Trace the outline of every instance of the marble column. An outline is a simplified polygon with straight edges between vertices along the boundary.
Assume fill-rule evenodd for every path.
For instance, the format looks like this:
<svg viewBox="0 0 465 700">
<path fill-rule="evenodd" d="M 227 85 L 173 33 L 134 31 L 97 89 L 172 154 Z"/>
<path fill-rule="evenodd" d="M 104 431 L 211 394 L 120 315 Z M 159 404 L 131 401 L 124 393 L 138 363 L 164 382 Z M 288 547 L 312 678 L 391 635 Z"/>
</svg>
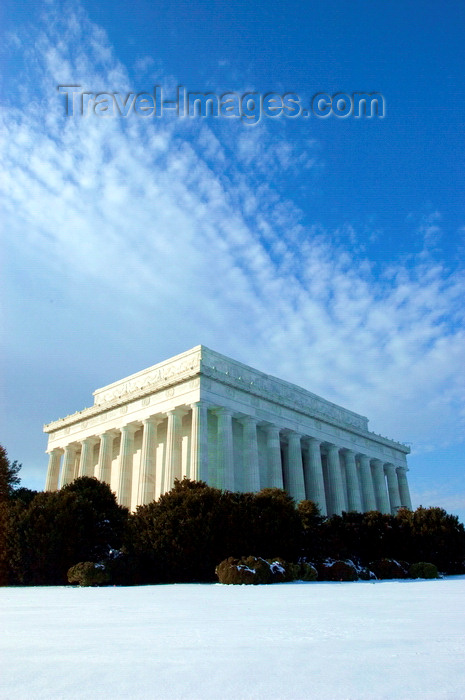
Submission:
<svg viewBox="0 0 465 700">
<path fill-rule="evenodd" d="M 372 469 L 373 479 L 377 508 L 380 512 L 388 514 L 391 512 L 387 492 L 384 471 L 384 465 L 382 461 L 378 459 L 372 459 Z"/>
<path fill-rule="evenodd" d="M 154 417 L 150 417 L 143 420 L 143 431 L 141 455 L 138 490 L 137 505 L 145 505 L 152 502 L 155 498 L 156 451 L 157 439 L 157 431 L 158 419 Z"/>
<path fill-rule="evenodd" d="M 278 488 L 283 489 L 283 473 L 281 459 L 281 454 L 280 431 L 278 427 L 270 424 L 266 429 L 266 433 L 267 441 L 266 445 L 267 455 L 267 460 L 269 479 L 269 485 L 274 488 Z"/>
<path fill-rule="evenodd" d="M 182 469 L 181 436 L 182 418 L 179 411 L 176 409 L 167 412 L 167 429 L 166 444 L 165 467 L 165 483 L 164 492 L 170 491 L 174 484 L 175 479 L 181 480 L 183 475 L 181 474 Z"/>
<path fill-rule="evenodd" d="M 363 508 L 365 512 L 377 510 L 372 474 L 370 465 L 370 461 L 367 455 L 361 454 L 359 459 L 362 494 L 363 498 Z"/>
<path fill-rule="evenodd" d="M 218 422 L 218 437 L 217 444 L 218 448 L 217 463 L 218 472 L 217 477 L 218 488 L 234 491 L 234 467 L 233 444 L 232 421 L 232 413 L 228 409 L 222 408 L 217 410 Z"/>
<path fill-rule="evenodd" d="M 81 453 L 79 465 L 79 471 L 78 473 L 79 477 L 84 476 L 90 477 L 94 476 L 94 467 L 92 463 L 94 445 L 96 444 L 97 438 L 93 437 L 85 438 L 81 443 Z"/>
<path fill-rule="evenodd" d="M 409 489 L 407 478 L 407 471 L 408 471 L 406 467 L 397 467 L 396 471 L 397 473 L 401 507 L 404 507 L 412 511 L 412 506 Z"/>
<path fill-rule="evenodd" d="M 241 420 L 243 427 L 243 452 L 242 457 L 243 483 L 244 491 L 249 492 L 258 492 L 260 489 L 260 482 L 258 453 L 257 430 L 257 422 L 253 417 L 247 416 Z"/>
<path fill-rule="evenodd" d="M 208 406 L 203 400 L 195 403 L 191 404 L 192 414 L 191 437 L 190 474 L 191 480 L 198 480 L 208 482 Z"/>
<path fill-rule="evenodd" d="M 134 444 L 134 435 L 137 429 L 136 424 L 127 424 L 121 428 L 121 439 L 119 465 L 118 485 L 117 494 L 119 503 L 127 508 L 131 508 L 133 466 Z"/>
<path fill-rule="evenodd" d="M 303 468 L 302 450 L 301 441 L 301 434 L 294 432 L 288 432 L 288 457 L 285 462 L 284 483 L 285 488 L 295 501 L 297 503 L 305 499 L 305 488 Z"/>
<path fill-rule="evenodd" d="M 357 468 L 355 460 L 355 453 L 351 450 L 347 449 L 343 451 L 345 463 L 346 471 L 347 492 L 348 500 L 348 511 L 362 512 L 362 505 L 360 489 L 358 478 Z"/>
<path fill-rule="evenodd" d="M 54 448 L 49 454 L 49 458 L 47 474 L 46 480 L 45 491 L 56 491 L 58 487 L 60 473 L 60 469 L 61 455 L 63 454 L 63 450 L 59 448 Z"/>
<path fill-rule="evenodd" d="M 329 487 L 331 502 L 331 511 L 328 515 L 336 514 L 340 515 L 345 509 L 346 511 L 344 488 L 343 484 L 340 460 L 339 449 L 336 445 L 329 445 L 327 456 L 328 478 Z"/>
<path fill-rule="evenodd" d="M 317 439 L 310 437 L 308 440 L 308 453 L 304 455 L 304 476 L 306 492 L 306 498 L 314 502 L 318 507 L 322 515 L 327 515 L 327 508 L 321 456 L 321 452 L 320 448 L 321 444 Z"/>
<path fill-rule="evenodd" d="M 394 516 L 397 512 L 401 504 L 397 475 L 395 466 L 389 463 L 384 465 L 384 471 L 386 475 L 389 499 L 390 507 L 390 511 Z"/>
<path fill-rule="evenodd" d="M 111 468 L 113 453 L 113 449 L 114 431 L 107 431 L 99 436 L 100 438 L 100 443 L 98 460 L 96 473 L 96 477 L 101 481 L 110 485 L 111 481 Z"/>
<path fill-rule="evenodd" d="M 61 487 L 65 486 L 73 481 L 75 477 L 76 449 L 77 445 L 75 443 L 71 443 L 64 448 L 64 453 L 63 462 L 61 483 Z"/>
</svg>

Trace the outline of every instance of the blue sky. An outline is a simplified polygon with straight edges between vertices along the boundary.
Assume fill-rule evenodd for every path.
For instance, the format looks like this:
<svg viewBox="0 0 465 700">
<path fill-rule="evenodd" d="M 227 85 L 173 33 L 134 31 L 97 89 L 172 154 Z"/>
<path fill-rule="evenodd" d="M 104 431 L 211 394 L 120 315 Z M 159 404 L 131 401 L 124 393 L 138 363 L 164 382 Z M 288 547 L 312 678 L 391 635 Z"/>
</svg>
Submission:
<svg viewBox="0 0 465 700">
<path fill-rule="evenodd" d="M 23 485 L 43 489 L 47 461 L 42 424 L 90 405 L 92 390 L 201 343 L 368 416 L 373 431 L 411 444 L 410 480 L 414 505 L 439 505 L 465 519 L 464 426 L 464 263 L 465 237 L 463 116 L 465 112 L 464 67 L 465 8 L 461 3 L 339 2 L 286 3 L 136 2 L 6 3 L 3 10 L 2 184 L 4 337 L 2 360 L 4 400 L 2 439 L 11 458 L 23 462 Z M 181 84 L 190 92 L 296 93 L 307 106 L 316 93 L 381 92 L 387 105 L 384 118 L 263 117 L 253 126 L 238 118 L 164 118 L 68 116 L 56 85 L 80 84 L 87 92 L 149 92 L 159 84 L 169 99 Z"/>
</svg>

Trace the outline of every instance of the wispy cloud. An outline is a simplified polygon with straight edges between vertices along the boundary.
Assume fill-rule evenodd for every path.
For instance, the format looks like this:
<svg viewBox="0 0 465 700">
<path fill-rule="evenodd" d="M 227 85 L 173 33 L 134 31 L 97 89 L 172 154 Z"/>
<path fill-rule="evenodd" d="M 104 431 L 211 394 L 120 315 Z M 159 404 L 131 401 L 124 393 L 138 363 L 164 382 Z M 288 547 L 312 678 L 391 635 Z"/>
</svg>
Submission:
<svg viewBox="0 0 465 700">
<path fill-rule="evenodd" d="M 463 324 L 464 277 L 461 271 L 452 272 L 434 258 L 433 244 L 440 234 L 440 215 L 425 222 L 421 234 L 430 253 L 386 267 L 376 276 L 370 261 L 352 250 L 357 238 L 356 227 L 349 224 L 335 232 L 304 225 L 301 211 L 283 195 L 275 176 L 280 169 L 317 167 L 311 141 L 306 152 L 297 154 L 294 145 L 270 132 L 265 123 L 252 130 L 243 125 L 211 127 L 209 123 L 135 119 L 67 119 L 55 85 L 77 83 L 92 89 L 131 90 L 131 75 L 115 57 L 104 33 L 78 10 L 67 13 L 66 20 L 51 16 L 30 50 L 31 78 L 41 86 L 42 96 L 33 106 L 9 107 L 3 113 L 2 158 L 5 221 L 13 267 L 8 279 L 17 336 L 9 348 L 12 354 L 18 343 L 33 345 L 44 373 L 56 372 L 49 355 L 64 354 L 85 373 L 88 365 L 132 372 L 200 342 L 301 385 L 369 416 L 375 429 L 425 450 L 463 438 L 465 419 L 463 411 L 465 351 Z M 138 72 L 153 67 L 145 58 L 136 65 Z M 49 326 L 48 342 L 42 341 L 44 324 Z"/>
</svg>

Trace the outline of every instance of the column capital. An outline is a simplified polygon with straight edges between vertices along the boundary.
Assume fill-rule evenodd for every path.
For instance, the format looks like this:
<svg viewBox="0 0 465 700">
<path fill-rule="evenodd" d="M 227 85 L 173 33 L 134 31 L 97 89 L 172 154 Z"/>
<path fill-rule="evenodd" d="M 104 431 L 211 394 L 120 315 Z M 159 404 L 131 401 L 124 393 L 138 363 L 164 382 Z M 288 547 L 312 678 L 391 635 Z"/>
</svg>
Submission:
<svg viewBox="0 0 465 700">
<path fill-rule="evenodd" d="M 51 455 L 63 454 L 64 450 L 64 448 L 60 447 L 56 447 L 49 450 L 46 450 L 46 454 Z"/>
<path fill-rule="evenodd" d="M 237 419 L 242 425 L 252 425 L 252 423 L 256 425 L 259 422 L 255 417 L 246 415 L 248 416 L 244 416 Z"/>
<path fill-rule="evenodd" d="M 119 431 L 119 430 L 115 428 L 116 429 L 108 429 L 103 432 L 98 434 L 98 438 L 101 439 L 107 436 L 110 437 L 115 437 Z"/>
<path fill-rule="evenodd" d="M 301 440 L 303 436 L 302 434 L 296 431 L 292 430 L 287 430 L 286 433 L 290 441 L 291 439 L 296 442 Z"/>
<path fill-rule="evenodd" d="M 63 449 L 65 453 L 68 452 L 76 451 L 79 446 L 81 443 L 82 442 L 74 441 L 69 443 L 63 448 Z"/>
<path fill-rule="evenodd" d="M 371 458 L 371 463 L 375 466 L 379 468 L 380 465 L 384 470 L 384 461 L 378 458 Z"/>
<path fill-rule="evenodd" d="M 201 408 L 207 408 L 207 410 L 210 406 L 210 405 L 206 400 L 202 399 L 199 400 L 194 402 L 193 401 L 190 405 L 189 403 L 190 408 L 198 407 Z"/>
<path fill-rule="evenodd" d="M 174 408 L 166 411 L 165 412 L 165 416 L 173 415 L 178 417 L 181 418 L 188 413 L 188 408 L 185 406 L 178 406 Z"/>
<path fill-rule="evenodd" d="M 99 436 L 89 436 L 81 440 L 81 445 L 85 444 L 91 446 L 96 444 L 99 440 Z"/>
<path fill-rule="evenodd" d="M 234 412 L 233 410 L 226 407 L 219 407 L 213 409 L 213 412 L 218 415 L 229 415 L 232 417 Z"/>
<path fill-rule="evenodd" d="M 160 414 L 155 414 L 144 418 L 141 422 L 143 427 L 150 424 L 153 425 L 157 425 L 161 423 L 164 419 L 164 417 L 159 415 Z"/>
<path fill-rule="evenodd" d="M 121 426 L 120 430 L 122 434 L 126 434 L 130 436 L 133 436 L 138 429 L 140 428 L 140 425 L 136 423 L 129 423 L 122 426 Z"/>
<path fill-rule="evenodd" d="M 344 454 L 348 455 L 352 455 L 355 457 L 357 453 L 356 452 L 356 451 L 350 448 L 344 448 L 346 447 L 342 448 L 341 448 L 344 453 Z"/>
</svg>

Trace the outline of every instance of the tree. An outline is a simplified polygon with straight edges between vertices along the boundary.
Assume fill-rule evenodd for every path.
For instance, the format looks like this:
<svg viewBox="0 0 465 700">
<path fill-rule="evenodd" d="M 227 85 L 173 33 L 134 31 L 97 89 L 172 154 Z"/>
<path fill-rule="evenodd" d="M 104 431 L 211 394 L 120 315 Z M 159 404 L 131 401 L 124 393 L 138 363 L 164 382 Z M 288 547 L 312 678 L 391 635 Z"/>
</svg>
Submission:
<svg viewBox="0 0 465 700">
<path fill-rule="evenodd" d="M 422 561 L 434 563 L 442 573 L 457 574 L 465 572 L 465 527 L 459 521 L 457 516 L 449 514 L 443 509 L 439 507 L 425 508 L 421 506 L 414 511 L 401 508 L 396 518 L 399 522 L 405 535 L 399 543 L 400 557 L 412 563 Z"/>
<path fill-rule="evenodd" d="M 128 556 L 132 561 L 139 583 L 203 581 L 213 581 L 215 577 L 215 567 L 223 559 L 231 554 L 238 519 L 234 517 L 237 510 L 237 495 L 214 488 L 201 481 L 194 482 L 184 478 L 181 482 L 177 479 L 172 490 L 162 495 L 158 501 L 138 508 L 135 514 L 131 516 L 129 526 Z"/>
<path fill-rule="evenodd" d="M 4 447 L 0 445 L 0 501 L 4 501 L 10 498 L 13 494 L 15 488 L 20 484 L 20 478 L 18 475 L 22 465 L 16 461 L 12 462 L 8 459 L 7 451 Z"/>
<path fill-rule="evenodd" d="M 297 561 L 301 552 L 301 521 L 294 500 L 286 491 L 276 488 L 264 488 L 259 493 L 243 494 L 249 497 L 248 513 L 244 513 L 243 518 L 246 528 L 248 542 L 243 544 L 245 548 L 241 554 L 248 553 L 264 558 L 279 557 L 289 561 Z"/>
<path fill-rule="evenodd" d="M 7 585 L 9 578 L 8 567 L 7 542 L 10 518 L 9 519 L 10 503 L 15 493 L 15 487 L 19 486 L 20 480 L 18 473 L 22 467 L 17 461 L 11 462 L 8 458 L 6 449 L 0 445 L 0 585 Z"/>
<path fill-rule="evenodd" d="M 81 477 L 59 491 L 38 493 L 29 504 L 17 499 L 12 502 L 9 510 L 7 540 L 8 562 L 11 582 L 28 585 L 62 585 L 67 583 L 67 571 L 73 565 L 84 560 L 98 562 L 109 556 L 112 550 L 121 547 L 128 510 L 117 504 L 115 496 L 106 484 L 92 477 Z"/>
<path fill-rule="evenodd" d="M 307 500 L 299 501 L 297 512 L 300 519 L 302 556 L 309 561 L 315 562 L 320 561 L 325 558 L 325 544 L 322 538 L 322 524 L 326 521 L 326 517 L 321 515 L 319 508 L 313 501 Z"/>
</svg>

